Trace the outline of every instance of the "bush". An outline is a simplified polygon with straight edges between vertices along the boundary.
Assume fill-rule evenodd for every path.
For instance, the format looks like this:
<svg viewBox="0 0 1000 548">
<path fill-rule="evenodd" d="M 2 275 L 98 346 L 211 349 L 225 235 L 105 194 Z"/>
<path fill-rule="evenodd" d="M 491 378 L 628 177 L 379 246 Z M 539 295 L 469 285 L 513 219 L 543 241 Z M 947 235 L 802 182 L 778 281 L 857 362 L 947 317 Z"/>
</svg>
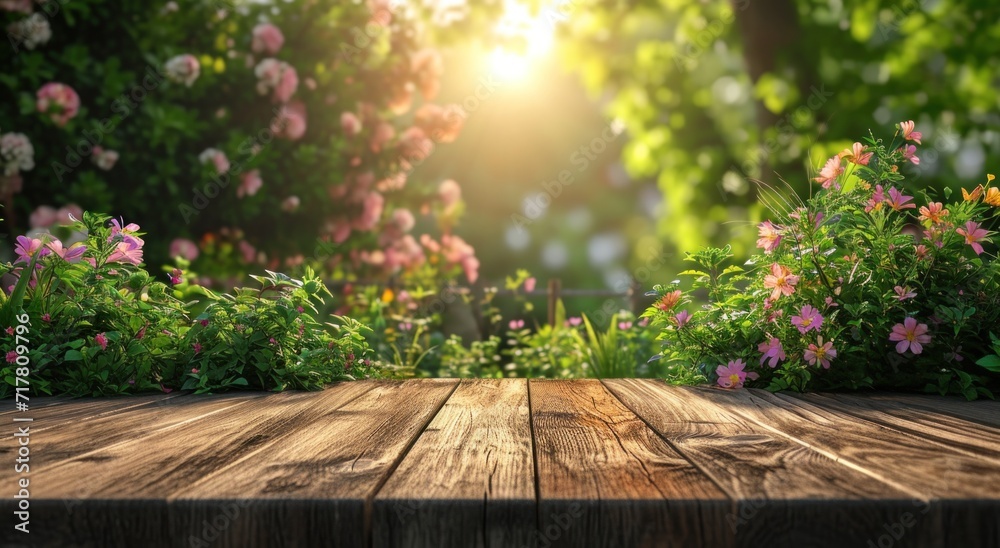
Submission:
<svg viewBox="0 0 1000 548">
<path fill-rule="evenodd" d="M 208 298 L 202 312 L 191 321 L 192 304 L 179 301 L 181 291 L 153 278 L 141 266 L 144 240 L 138 226 L 88 213 L 72 227 L 87 238 L 67 248 L 58 240 L 18 237 L 18 259 L 1 267 L 4 277 L 17 279 L 4 295 L 0 318 L 11 338 L 4 348 L 6 359 L 1 375 L 0 397 L 10 396 L 22 373 L 30 372 L 29 381 L 35 393 L 79 395 L 110 395 L 155 390 L 191 389 L 202 392 L 233 388 L 280 390 L 288 388 L 316 389 L 331 381 L 376 375 L 360 323 L 336 317 L 337 325 L 322 325 L 310 314 L 328 291 L 310 271 L 301 281 L 276 273 L 255 277 L 261 287 L 237 289 L 234 296 L 193 288 Z M 187 284 L 182 272 L 174 271 L 169 282 L 184 290 Z"/>
<path fill-rule="evenodd" d="M 986 185 L 963 193 L 963 200 L 944 205 L 922 189 L 920 209 L 902 189 L 905 181 L 899 165 L 919 162 L 915 145 L 921 141 L 911 122 L 903 122 L 888 142 L 873 136 L 830 159 L 814 181 L 823 187 L 805 203 L 772 191 L 767 197 L 778 220 L 760 223 L 758 246 L 764 250 L 741 266 L 729 265 L 730 248 L 709 249 L 687 256 L 698 268 L 680 273 L 694 281 L 688 290 L 676 283 L 654 288 L 658 300 L 645 314 L 661 332 L 662 356 L 670 362 L 670 380 L 683 383 L 713 382 L 730 389 L 747 384 L 775 390 L 855 389 L 870 387 L 963 394 L 967 399 L 992 395 L 987 386 L 995 385 L 1000 371 L 996 330 L 1000 316 L 1000 263 L 985 248 L 994 249 L 987 226 L 995 226 L 1000 197 L 999 189 Z M 688 311 L 684 306 L 700 294 L 710 301 L 700 310 Z"/>
</svg>

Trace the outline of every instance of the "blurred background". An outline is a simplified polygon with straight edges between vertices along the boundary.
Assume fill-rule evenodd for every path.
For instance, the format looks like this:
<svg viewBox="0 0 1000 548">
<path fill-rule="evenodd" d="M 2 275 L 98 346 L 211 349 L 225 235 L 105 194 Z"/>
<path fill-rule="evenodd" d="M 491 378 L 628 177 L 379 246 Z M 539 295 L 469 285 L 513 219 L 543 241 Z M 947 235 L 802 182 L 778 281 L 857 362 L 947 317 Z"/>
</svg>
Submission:
<svg viewBox="0 0 1000 548">
<path fill-rule="evenodd" d="M 418 279 L 423 286 L 439 283 L 500 287 L 518 269 L 528 270 L 540 286 L 557 277 L 565 288 L 626 290 L 671 280 L 683 267 L 683 254 L 704 245 L 732 244 L 737 257 L 748 255 L 767 209 L 757 199 L 761 187 L 804 195 L 825 160 L 864 136 L 890 137 L 900 121 L 913 119 L 924 137 L 911 172 L 914 186 L 970 188 L 997 169 L 1000 147 L 1000 4 L 975 0 L 628 0 L 488 1 L 435 0 L 347 2 L 182 1 L 177 2 L 1 0 L 0 11 L 12 45 L 0 62 L 0 133 L 25 135 L 33 145 L 33 169 L 6 167 L 3 177 L 8 256 L 15 235 L 54 228 L 70 209 L 94 209 L 135 221 L 148 231 L 145 261 L 155 270 L 172 266 L 180 244 L 200 251 L 182 253 L 207 284 L 234 280 L 259 267 L 296 269 L 314 259 L 338 281 Z M 277 129 L 273 147 L 264 142 L 216 199 L 189 223 L 179 204 L 194 204 L 192 192 L 217 175 L 202 154 L 209 148 L 240 157 L 248 136 L 279 115 L 294 122 L 301 102 L 304 136 Z M 142 80 L 147 65 L 160 65 L 189 54 L 200 64 L 197 82 L 176 74 L 125 116 L 118 99 Z M 82 137 L 109 116 L 119 123 L 101 144 L 116 151 L 117 167 L 59 170 Z M 79 114 L 63 125 L 38 105 L 40 88 L 52 80 L 72 85 L 80 97 Z M 261 62 L 271 54 L 298 70 L 295 99 L 261 95 Z M 431 102 L 452 107 L 459 134 L 435 133 L 418 109 Z M 566 299 L 569 315 L 600 309 L 604 297 Z M 283 30 L 282 46 L 275 50 L 254 30 L 265 22 Z M 404 240 L 396 212 L 400 203 L 416 216 L 412 240 Z M 394 157 L 374 145 L 386 119 L 396 127 L 385 148 L 399 149 Z M 449 179 L 461 186 L 461 209 L 439 184 Z M 8 138 L 0 162 L 14 166 L 16 138 Z M 402 172 L 407 186 L 382 184 Z M 424 131 L 423 141 L 406 132 L 411 125 Z M 340 247 L 317 254 L 323 241 Z M 529 314 L 544 322 L 544 305 Z M 256 169 L 264 184 L 245 178 Z M 426 263 L 441 269 L 419 275 Z"/>
</svg>

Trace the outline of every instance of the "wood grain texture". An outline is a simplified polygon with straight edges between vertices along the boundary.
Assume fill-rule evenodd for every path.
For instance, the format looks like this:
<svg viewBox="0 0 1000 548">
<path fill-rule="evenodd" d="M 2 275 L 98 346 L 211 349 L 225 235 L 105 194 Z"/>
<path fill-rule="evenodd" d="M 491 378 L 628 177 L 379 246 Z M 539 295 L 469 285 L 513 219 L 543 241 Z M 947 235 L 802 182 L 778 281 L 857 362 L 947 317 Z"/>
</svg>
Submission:
<svg viewBox="0 0 1000 548">
<path fill-rule="evenodd" d="M 160 430 L 115 440 L 104 448 L 61 462 L 45 471 L 33 493 L 33 516 L 50 526 L 35 534 L 32 540 L 42 546 L 65 546 L 70 538 L 76 543 L 104 546 L 164 545 L 162 539 L 169 539 L 174 545 L 185 544 L 193 529 L 179 528 L 170 496 L 186 490 L 209 474 L 229 469 L 231 465 L 289 434 L 301 424 L 321 415 L 368 391 L 372 387 L 366 383 L 346 383 L 319 393 L 288 392 L 254 397 L 245 403 L 213 413 L 198 413 L 212 404 L 214 397 L 200 398 L 185 409 L 194 419 Z M 77 504 L 80 499 L 86 499 L 86 504 Z M 214 519 L 218 511 L 207 516 Z"/>
<path fill-rule="evenodd" d="M 377 548 L 396 546 L 437 548 L 453 547 L 457 548 L 523 546 L 532 542 L 529 532 L 535 529 L 536 512 L 534 472 L 527 381 L 523 379 L 464 380 L 434 418 L 376 497 L 373 508 L 373 546 Z"/>
<path fill-rule="evenodd" d="M 669 386 L 658 380 L 604 380 L 609 390 L 726 492 L 734 500 L 725 528 L 737 546 L 777 546 L 797 547 L 823 544 L 863 546 L 868 538 L 862 531 L 873 530 L 913 507 L 906 493 L 838 463 L 829 457 L 765 429 L 742 416 L 737 409 L 716 404 L 713 390 Z"/>
<path fill-rule="evenodd" d="M 963 452 L 971 456 L 987 459 L 1000 467 L 1000 427 L 990 426 L 958 418 L 952 415 L 926 409 L 914 409 L 901 401 L 887 400 L 880 400 L 845 394 L 790 394 L 790 396 L 825 407 L 906 433 L 928 441 L 930 446 L 938 444 Z"/>
<path fill-rule="evenodd" d="M 366 546 L 370 541 L 369 522 L 372 499 L 407 451 L 457 386 L 457 380 L 440 380 L 357 382 L 348 384 L 368 387 L 363 395 L 304 420 L 299 419 L 284 436 L 227 469 L 217 470 L 185 489 L 176 491 L 169 497 L 176 510 L 173 528 L 188 536 L 203 536 L 204 522 L 224 513 L 226 504 L 240 504 L 240 513 L 219 531 L 211 546 L 244 547 L 255 543 L 271 546 Z"/>
<path fill-rule="evenodd" d="M 766 428 L 783 434 L 879 481 L 891 484 L 911 494 L 915 505 L 921 505 L 920 525 L 929 520 L 931 530 L 939 533 L 925 542 L 940 546 L 990 546 L 1000 544 L 1000 527 L 995 517 L 997 506 L 990 512 L 976 501 L 994 497 L 1000 487 L 1000 469 L 988 461 L 926 441 L 896 430 L 864 421 L 830 408 L 782 395 L 776 395 L 760 390 L 718 392 L 718 404 L 741 407 L 748 417 Z"/>
<path fill-rule="evenodd" d="M 730 501 L 719 488 L 623 405 L 598 381 L 561 382 L 532 380 L 529 385 L 539 490 L 539 529 L 537 534 L 539 546 L 730 546 L 732 538 L 720 528 L 730 507 Z"/>
<path fill-rule="evenodd" d="M 967 420 L 1000 428 L 1000 401 L 985 400 L 967 401 L 961 398 L 953 396 L 940 396 L 909 394 L 881 393 L 865 394 L 864 397 L 876 400 L 893 401 L 900 402 L 908 407 L 915 409 L 925 409 L 948 414 Z"/>
</svg>

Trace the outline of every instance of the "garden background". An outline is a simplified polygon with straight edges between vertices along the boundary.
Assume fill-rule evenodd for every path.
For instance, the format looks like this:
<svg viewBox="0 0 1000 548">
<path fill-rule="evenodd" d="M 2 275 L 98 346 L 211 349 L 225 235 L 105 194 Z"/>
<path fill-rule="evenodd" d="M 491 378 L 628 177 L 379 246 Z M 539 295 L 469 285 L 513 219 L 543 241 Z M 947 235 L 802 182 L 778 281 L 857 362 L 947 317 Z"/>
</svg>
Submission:
<svg viewBox="0 0 1000 548">
<path fill-rule="evenodd" d="M 749 258 L 758 237 L 757 224 L 767 219 L 766 192 L 777 187 L 806 196 L 825 161 L 876 129 L 913 119 L 923 134 L 919 160 L 904 168 L 911 188 L 970 188 L 982 181 L 1000 156 L 998 73 L 999 6 L 977 1 L 778 0 L 486 2 L 452 0 L 337 2 L 2 0 L 0 11 L 9 46 L 0 60 L 0 186 L 6 235 L 2 259 L 15 260 L 15 237 L 51 231 L 68 246 L 87 237 L 64 226 L 88 210 L 140 225 L 145 268 L 185 300 L 204 298 L 202 287 L 226 292 L 271 269 L 300 279 L 312 269 L 334 292 L 316 314 L 350 316 L 371 327 L 372 359 L 399 374 L 587 376 L 587 360 L 614 336 L 631 352 L 627 374 L 657 375 L 655 333 L 642 331 L 628 300 L 602 297 L 566 298 L 549 328 L 544 297 L 527 295 L 556 277 L 564 287 L 624 291 L 669 283 L 685 267 L 684 254 L 705 245 L 730 245 L 735 258 Z M 584 314 L 608 332 L 603 339 L 585 330 Z M 135 373 L 122 373 L 122 390 Z"/>
</svg>

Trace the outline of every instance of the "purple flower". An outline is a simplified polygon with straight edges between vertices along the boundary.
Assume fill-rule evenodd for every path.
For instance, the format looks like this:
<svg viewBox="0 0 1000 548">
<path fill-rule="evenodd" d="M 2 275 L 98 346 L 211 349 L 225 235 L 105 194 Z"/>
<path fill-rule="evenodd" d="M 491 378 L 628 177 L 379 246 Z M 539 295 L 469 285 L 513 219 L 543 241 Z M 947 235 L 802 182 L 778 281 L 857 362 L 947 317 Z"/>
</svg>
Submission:
<svg viewBox="0 0 1000 548">
<path fill-rule="evenodd" d="M 810 305 L 805 305 L 801 308 L 800 315 L 792 316 L 791 320 L 792 324 L 796 326 L 800 332 L 804 334 L 810 330 L 819 330 L 823 322 L 823 317 L 818 310 Z"/>
<path fill-rule="evenodd" d="M 771 337 L 769 341 L 760 343 L 757 349 L 764 354 L 763 355 L 760 360 L 760 364 L 763 364 L 767 360 L 769 367 L 774 368 L 780 360 L 785 360 L 786 356 L 779 338 Z"/>
</svg>

